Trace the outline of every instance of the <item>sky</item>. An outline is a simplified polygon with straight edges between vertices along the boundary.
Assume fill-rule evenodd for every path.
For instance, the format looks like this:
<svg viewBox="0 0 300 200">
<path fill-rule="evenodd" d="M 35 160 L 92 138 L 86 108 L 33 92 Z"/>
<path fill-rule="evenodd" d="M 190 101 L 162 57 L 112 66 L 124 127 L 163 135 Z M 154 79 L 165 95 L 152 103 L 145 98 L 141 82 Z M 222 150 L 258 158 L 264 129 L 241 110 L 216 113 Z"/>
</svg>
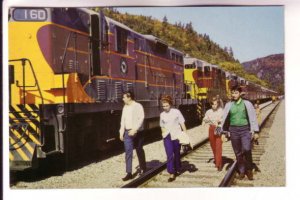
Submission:
<svg viewBox="0 0 300 200">
<path fill-rule="evenodd" d="M 207 33 L 211 39 L 222 47 L 232 47 L 235 58 L 242 62 L 248 61 L 273 54 L 284 53 L 284 6 L 259 6 L 229 7 L 225 6 L 223 7 L 130 7 L 116 8 L 119 12 L 139 15 L 150 16 L 159 20 L 162 20 L 165 15 L 169 23 L 173 24 L 176 22 L 180 22 L 185 24 L 191 22 L 195 31 L 202 34 Z"/>
</svg>

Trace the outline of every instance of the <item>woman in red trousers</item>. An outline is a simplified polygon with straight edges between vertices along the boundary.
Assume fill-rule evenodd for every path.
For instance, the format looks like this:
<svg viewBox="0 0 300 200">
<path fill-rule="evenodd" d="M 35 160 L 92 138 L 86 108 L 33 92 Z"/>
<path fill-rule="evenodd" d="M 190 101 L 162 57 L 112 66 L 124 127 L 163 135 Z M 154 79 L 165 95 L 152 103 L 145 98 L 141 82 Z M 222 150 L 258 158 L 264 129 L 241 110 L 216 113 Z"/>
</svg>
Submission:
<svg viewBox="0 0 300 200">
<path fill-rule="evenodd" d="M 225 135 L 221 135 L 216 132 L 218 131 L 215 131 L 217 126 L 221 123 L 223 114 L 223 109 L 221 106 L 220 99 L 216 97 L 213 97 L 210 103 L 212 108 L 207 111 L 203 120 L 205 123 L 209 124 L 209 139 L 211 147 L 213 152 L 215 162 L 215 166 L 219 172 L 220 171 L 221 171 L 223 166 L 222 163 L 222 144 L 225 139 Z"/>
</svg>

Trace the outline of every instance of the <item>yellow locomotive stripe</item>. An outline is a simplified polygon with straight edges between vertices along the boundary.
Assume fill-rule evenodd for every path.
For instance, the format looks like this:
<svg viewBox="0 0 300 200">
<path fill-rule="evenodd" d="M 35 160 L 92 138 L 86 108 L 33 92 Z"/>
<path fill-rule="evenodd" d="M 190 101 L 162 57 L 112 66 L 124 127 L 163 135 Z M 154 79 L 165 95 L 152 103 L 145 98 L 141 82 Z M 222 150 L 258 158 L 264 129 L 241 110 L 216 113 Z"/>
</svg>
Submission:
<svg viewBox="0 0 300 200">
<path fill-rule="evenodd" d="M 21 134 L 17 132 L 19 131 L 14 130 L 12 131 L 11 131 L 19 140 L 20 138 L 20 142 L 22 142 L 22 143 L 31 154 L 33 154 L 34 150 L 32 146 L 24 139 L 24 136 L 20 135 Z"/>
<path fill-rule="evenodd" d="M 108 54 L 111 54 L 118 55 L 125 58 L 131 59 L 135 59 L 135 58 L 125 54 L 118 53 L 114 51 L 104 51 Z"/>
<path fill-rule="evenodd" d="M 74 47 L 70 47 L 66 49 L 69 51 L 79 53 L 89 55 L 90 53 L 86 51 L 79 50 L 72 48 Z M 63 47 L 62 49 L 64 49 Z"/>
<path fill-rule="evenodd" d="M 20 155 L 23 160 L 29 161 L 29 158 L 20 147 L 18 144 L 14 144 L 16 141 L 14 139 L 10 138 L 10 140 L 13 145 L 13 146 L 18 154 Z"/>
<path fill-rule="evenodd" d="M 9 153 L 9 160 L 14 160 L 15 159 L 14 155 L 10 152 Z"/>
<path fill-rule="evenodd" d="M 199 77 L 198 80 L 211 80 L 213 78 L 209 77 L 207 78 Z"/>
<path fill-rule="evenodd" d="M 57 24 L 55 23 L 51 23 L 51 25 L 53 25 L 67 30 L 81 34 L 87 36 L 88 36 L 90 35 L 86 32 L 79 31 L 79 30 L 64 26 L 64 25 Z"/>
<path fill-rule="evenodd" d="M 28 132 L 28 136 L 35 144 L 40 145 L 41 145 L 40 141 L 35 137 L 34 137 L 32 133 L 31 134 L 29 130 Z"/>
<path fill-rule="evenodd" d="M 39 140 L 39 139 L 34 136 L 35 134 L 38 138 L 39 132 L 39 124 L 35 124 L 29 119 L 27 117 L 18 107 L 18 106 L 11 105 L 11 107 L 16 111 L 19 113 L 14 113 L 16 114 L 10 112 L 9 114 L 10 120 L 11 122 L 15 122 L 17 123 L 25 119 L 27 119 L 23 121 L 27 122 L 28 126 L 28 135 L 31 140 L 35 143 L 39 145 L 41 144 Z M 38 118 L 34 120 L 38 121 L 35 123 L 39 123 L 39 118 Z M 22 117 L 21 118 L 21 119 L 18 118 Z M 29 106 L 28 104 L 27 106 Z M 35 127 L 37 128 L 34 128 Z"/>
<path fill-rule="evenodd" d="M 137 52 L 141 54 L 143 54 L 147 56 L 148 56 L 162 60 L 163 60 L 170 63 L 175 64 L 176 64 L 183 67 L 183 64 L 181 63 L 179 63 L 175 61 L 159 57 L 153 54 L 143 51 L 139 50 L 134 50 Z"/>
<path fill-rule="evenodd" d="M 174 73 L 179 75 L 183 74 L 181 73 L 172 71 L 172 70 L 163 69 L 161 66 L 161 68 L 159 67 L 154 67 L 149 65 L 141 64 L 138 63 L 137 66 L 141 67 L 145 67 L 156 70 L 161 71 L 167 72 L 170 73 Z"/>
</svg>

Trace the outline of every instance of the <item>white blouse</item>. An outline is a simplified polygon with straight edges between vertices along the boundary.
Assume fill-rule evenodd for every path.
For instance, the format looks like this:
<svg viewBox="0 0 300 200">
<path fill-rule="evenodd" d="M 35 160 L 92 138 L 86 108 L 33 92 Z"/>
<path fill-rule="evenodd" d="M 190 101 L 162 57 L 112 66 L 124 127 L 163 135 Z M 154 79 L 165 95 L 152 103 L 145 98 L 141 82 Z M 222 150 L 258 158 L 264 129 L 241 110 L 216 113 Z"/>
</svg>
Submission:
<svg viewBox="0 0 300 200">
<path fill-rule="evenodd" d="M 223 109 L 222 108 L 218 108 L 215 112 L 213 109 L 209 109 L 205 114 L 205 117 L 203 119 L 204 122 L 212 125 L 218 125 L 218 122 L 222 122 L 223 113 Z"/>
<path fill-rule="evenodd" d="M 166 131 L 163 135 L 164 139 L 169 133 L 171 137 L 171 140 L 176 140 L 179 133 L 180 135 L 182 131 L 180 124 L 184 123 L 185 122 L 184 118 L 182 114 L 178 109 L 172 108 L 171 108 L 169 112 L 165 112 L 165 111 L 160 114 L 160 127 L 166 129 Z"/>
</svg>

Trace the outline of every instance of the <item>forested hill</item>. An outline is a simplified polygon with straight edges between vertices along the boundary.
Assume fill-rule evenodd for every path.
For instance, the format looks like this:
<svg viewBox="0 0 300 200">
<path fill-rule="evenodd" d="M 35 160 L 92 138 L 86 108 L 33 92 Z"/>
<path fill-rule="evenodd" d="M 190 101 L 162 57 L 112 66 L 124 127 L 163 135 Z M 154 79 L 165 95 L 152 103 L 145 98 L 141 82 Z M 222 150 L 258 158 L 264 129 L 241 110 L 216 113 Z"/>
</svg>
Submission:
<svg viewBox="0 0 300 200">
<path fill-rule="evenodd" d="M 180 22 L 173 24 L 169 24 L 167 17 L 164 17 L 163 21 L 160 21 L 151 17 L 152 16 L 132 15 L 127 13 L 123 14 L 119 13 L 116 9 L 109 8 L 111 9 L 103 9 L 104 14 L 109 17 L 124 24 L 134 30 L 140 33 L 153 35 L 167 42 L 171 46 L 189 55 L 219 66 L 228 71 L 232 72 L 253 82 L 266 86 L 269 86 L 266 82 L 261 80 L 252 74 L 248 74 L 238 60 L 234 58 L 234 53 L 231 47 L 222 48 L 216 43 L 211 40 L 207 34 L 202 34 L 195 31 L 191 22 L 186 24 Z"/>
<path fill-rule="evenodd" d="M 250 73 L 256 74 L 256 76 L 262 79 L 267 81 L 271 84 L 271 88 L 278 91 L 282 93 L 284 93 L 284 54 L 273 54 L 275 55 L 271 55 L 261 58 L 257 58 L 257 59 L 242 63 L 245 68 L 245 70 L 249 72 Z"/>
</svg>

